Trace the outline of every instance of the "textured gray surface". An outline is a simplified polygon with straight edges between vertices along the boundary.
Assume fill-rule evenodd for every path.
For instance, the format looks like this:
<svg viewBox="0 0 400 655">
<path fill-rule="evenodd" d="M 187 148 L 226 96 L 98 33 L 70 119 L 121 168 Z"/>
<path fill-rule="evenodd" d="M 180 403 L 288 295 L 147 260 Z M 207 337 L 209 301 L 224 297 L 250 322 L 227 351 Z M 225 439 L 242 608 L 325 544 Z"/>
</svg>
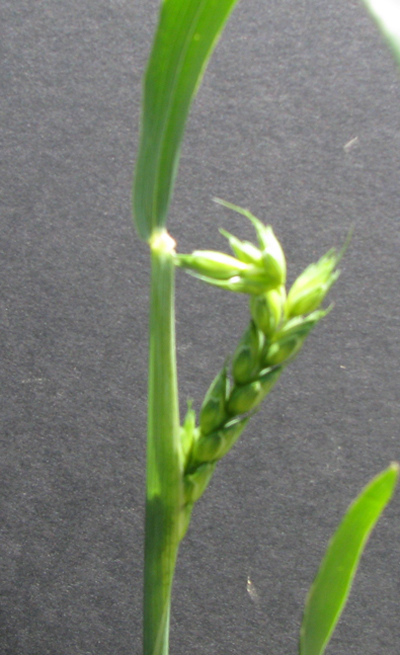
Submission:
<svg viewBox="0 0 400 655">
<path fill-rule="evenodd" d="M 327 540 L 348 503 L 371 476 L 400 455 L 399 134 L 400 77 L 372 22 L 357 2 L 241 0 L 213 58 L 190 117 L 169 227 L 182 252 L 197 247 L 225 247 L 218 226 L 251 238 L 251 230 L 239 217 L 213 205 L 215 194 L 247 207 L 273 225 L 287 252 L 290 278 L 333 245 L 341 245 L 351 225 L 356 229 L 334 292 L 335 309 L 316 331 L 232 453 L 220 465 L 213 483 L 198 507 L 179 559 L 172 619 L 171 655 L 296 653 L 303 600 Z M 147 248 L 136 239 L 131 226 L 129 199 L 140 103 L 140 82 L 156 18 L 157 2 L 116 0 L 14 2 L 1 0 L 0 334 L 0 503 L 0 655 L 130 655 L 141 652 L 140 634 L 145 438 L 147 286 Z M 327 653 L 396 655 L 400 638 L 398 608 L 400 593 L 400 502 L 397 496 L 370 542 L 348 608 Z M 198 406 L 212 376 L 233 347 L 246 321 L 246 300 L 205 287 L 181 273 L 177 282 L 178 352 L 182 406 L 189 395 Z M 246 591 L 249 576 L 257 596 Z"/>
</svg>

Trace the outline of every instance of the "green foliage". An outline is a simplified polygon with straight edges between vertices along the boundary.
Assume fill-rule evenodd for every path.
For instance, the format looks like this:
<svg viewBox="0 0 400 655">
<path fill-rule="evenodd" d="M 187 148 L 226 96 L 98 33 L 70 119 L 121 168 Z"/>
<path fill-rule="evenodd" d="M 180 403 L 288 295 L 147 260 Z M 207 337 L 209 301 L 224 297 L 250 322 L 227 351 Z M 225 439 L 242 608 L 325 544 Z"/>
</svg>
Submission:
<svg viewBox="0 0 400 655">
<path fill-rule="evenodd" d="M 153 231 L 165 226 L 179 161 L 180 147 L 191 102 L 199 86 L 208 61 L 237 0 L 162 0 L 159 21 L 144 81 L 144 89 L 140 139 L 133 196 L 133 204 L 136 227 L 142 239 L 148 240 Z"/>
<path fill-rule="evenodd" d="M 208 464 L 190 480 L 183 481 L 182 465 L 192 448 L 196 435 L 193 413 L 189 412 L 183 428 L 179 428 L 175 346 L 173 241 L 164 230 L 178 164 L 180 147 L 191 102 L 199 85 L 210 55 L 237 0 L 162 0 L 159 21 L 144 81 L 144 92 L 139 145 L 133 193 L 133 208 L 136 226 L 141 238 L 148 241 L 152 252 L 149 377 L 145 556 L 143 655 L 168 655 L 170 598 L 172 581 L 179 541 L 186 529 L 190 518 L 192 503 L 182 504 L 190 486 L 192 502 L 202 493 L 213 470 Z"/>
<path fill-rule="evenodd" d="M 342 254 L 332 250 L 301 273 L 286 296 L 286 259 L 282 248 L 271 227 L 265 225 L 247 210 L 218 199 L 218 203 L 240 213 L 250 220 L 256 232 L 258 245 L 240 239 L 221 229 L 228 241 L 234 256 L 212 251 L 196 251 L 189 255 L 175 255 L 175 245 L 165 228 L 179 161 L 179 153 L 190 106 L 214 47 L 237 0 L 162 0 L 158 25 L 145 76 L 139 147 L 133 192 L 133 208 L 136 227 L 141 238 L 149 242 L 152 259 L 149 376 L 143 655 L 168 655 L 170 600 L 175 563 L 179 544 L 189 525 L 193 506 L 208 486 L 218 461 L 230 450 L 285 368 L 301 348 L 310 331 L 330 311 L 319 307 L 339 274 L 337 265 Z M 179 427 L 175 342 L 174 301 L 174 275 L 176 266 L 188 269 L 194 276 L 220 288 L 249 295 L 250 322 L 234 353 L 230 372 L 227 363 L 210 386 L 200 410 L 198 427 L 194 410 L 189 406 L 183 425 Z M 358 562 L 368 536 L 391 495 L 397 480 L 398 466 L 393 466 L 375 478 L 352 505 L 331 542 L 307 601 L 301 635 L 301 655 L 322 655 L 346 601 Z M 400 20 L 397 0 L 365 0 L 400 61 Z"/>
<path fill-rule="evenodd" d="M 395 463 L 375 477 L 365 488 L 349 508 L 345 516 L 330 542 L 316 578 L 310 590 L 306 603 L 300 638 L 300 655 L 322 655 L 330 639 L 346 603 L 361 556 L 371 532 L 393 494 L 398 479 L 399 465 Z"/>
<path fill-rule="evenodd" d="M 399 65 L 400 65 L 400 3 L 396 0 L 364 0 L 365 5 L 369 10 L 376 21 L 382 33 L 385 37 Z"/>
</svg>

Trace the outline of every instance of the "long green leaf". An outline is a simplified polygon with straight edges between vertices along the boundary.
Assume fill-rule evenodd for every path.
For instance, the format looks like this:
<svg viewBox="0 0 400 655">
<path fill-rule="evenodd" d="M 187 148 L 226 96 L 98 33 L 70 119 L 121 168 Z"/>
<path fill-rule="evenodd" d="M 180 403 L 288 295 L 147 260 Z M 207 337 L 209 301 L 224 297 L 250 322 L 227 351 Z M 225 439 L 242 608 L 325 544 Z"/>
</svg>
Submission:
<svg viewBox="0 0 400 655">
<path fill-rule="evenodd" d="M 153 231 L 165 226 L 168 210 L 178 166 L 180 147 L 190 106 L 214 47 L 237 0 L 162 0 L 159 22 L 145 77 L 140 140 L 133 193 L 133 206 L 136 225 L 140 236 L 147 241 Z"/>
<path fill-rule="evenodd" d="M 393 463 L 369 483 L 351 505 L 330 542 L 316 578 L 310 590 L 306 603 L 305 610 L 300 636 L 300 655 L 321 655 L 325 650 L 346 603 L 361 555 L 372 530 L 393 493 L 398 479 L 399 467 L 397 463 Z"/>
<path fill-rule="evenodd" d="M 399 65 L 400 65 L 400 0 L 364 0 L 365 4 L 376 21 L 380 29 L 386 38 L 391 49 Z"/>
</svg>

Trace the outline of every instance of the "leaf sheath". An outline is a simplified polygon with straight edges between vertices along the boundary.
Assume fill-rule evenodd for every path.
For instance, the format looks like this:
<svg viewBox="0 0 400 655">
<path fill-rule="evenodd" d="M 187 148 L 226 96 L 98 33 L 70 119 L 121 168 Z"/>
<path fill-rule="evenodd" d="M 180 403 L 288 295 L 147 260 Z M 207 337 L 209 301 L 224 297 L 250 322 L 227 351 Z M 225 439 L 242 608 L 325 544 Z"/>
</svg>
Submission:
<svg viewBox="0 0 400 655">
<path fill-rule="evenodd" d="M 172 583 L 181 530 L 183 495 L 182 468 L 179 435 L 179 420 L 175 344 L 174 307 L 174 271 L 172 239 L 164 231 L 151 240 L 152 257 L 150 315 L 149 382 L 146 512 L 145 537 L 144 623 L 143 655 L 168 655 L 169 612 Z"/>
</svg>

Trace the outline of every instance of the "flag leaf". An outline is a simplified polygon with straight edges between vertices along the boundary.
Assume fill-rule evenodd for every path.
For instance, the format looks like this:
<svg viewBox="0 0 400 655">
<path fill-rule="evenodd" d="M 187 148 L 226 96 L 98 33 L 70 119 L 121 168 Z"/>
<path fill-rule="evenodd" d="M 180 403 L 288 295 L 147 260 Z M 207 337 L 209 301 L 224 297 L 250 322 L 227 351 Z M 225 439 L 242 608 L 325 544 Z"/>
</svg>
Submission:
<svg viewBox="0 0 400 655">
<path fill-rule="evenodd" d="M 191 102 L 199 86 L 208 61 L 237 0 L 162 0 L 159 21 L 144 81 L 143 101 L 139 148 L 133 192 L 133 205 L 135 221 L 139 234 L 143 239 L 148 240 L 153 231 L 165 226 L 179 161 L 180 147 Z"/>
</svg>

